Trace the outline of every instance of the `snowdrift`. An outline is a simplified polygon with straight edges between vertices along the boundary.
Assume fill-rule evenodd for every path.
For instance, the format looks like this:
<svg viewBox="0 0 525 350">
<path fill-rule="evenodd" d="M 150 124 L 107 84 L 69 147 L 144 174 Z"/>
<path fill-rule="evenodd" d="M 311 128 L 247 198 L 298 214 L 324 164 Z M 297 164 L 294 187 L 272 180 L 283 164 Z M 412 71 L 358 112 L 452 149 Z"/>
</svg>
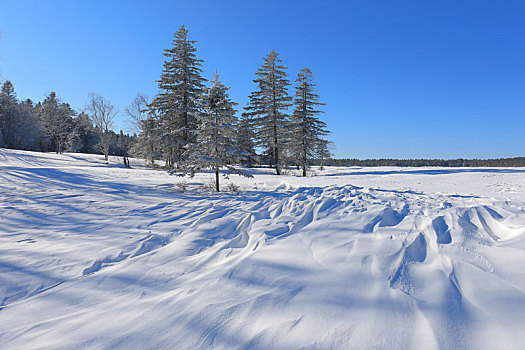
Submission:
<svg viewBox="0 0 525 350">
<path fill-rule="evenodd" d="M 525 180 L 525 172 L 518 169 L 456 169 L 432 174 L 432 170 L 330 168 L 327 174 L 304 179 L 291 175 L 276 177 L 259 170 L 254 179 L 231 178 L 243 186 L 241 194 L 213 194 L 197 189 L 211 174 L 201 174 L 189 184 L 190 191 L 179 193 L 174 185 L 179 179 L 135 164 L 134 169 L 124 169 L 115 161 L 107 166 L 95 155 L 59 155 L 0 150 L 0 348 L 36 348 L 59 349 L 82 348 L 347 349 L 351 348 L 428 349 L 524 348 L 525 338 L 525 197 L 521 185 Z M 459 186 L 470 192 L 454 191 Z"/>
</svg>

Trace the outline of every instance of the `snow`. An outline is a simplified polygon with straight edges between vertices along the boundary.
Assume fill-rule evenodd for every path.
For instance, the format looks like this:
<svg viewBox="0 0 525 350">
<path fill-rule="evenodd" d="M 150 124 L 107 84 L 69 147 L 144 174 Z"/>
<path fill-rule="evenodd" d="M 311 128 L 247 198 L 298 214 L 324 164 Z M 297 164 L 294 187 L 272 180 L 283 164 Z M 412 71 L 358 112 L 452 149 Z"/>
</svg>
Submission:
<svg viewBox="0 0 525 350">
<path fill-rule="evenodd" d="M 478 349 L 482 348 L 521 349 L 525 340 L 525 168 L 330 168 L 303 179 L 293 171 L 278 177 L 269 169 L 251 169 L 254 179 L 232 176 L 221 185 L 232 182 L 241 186 L 241 193 L 214 193 L 202 186 L 213 178 L 213 174 L 199 174 L 193 179 L 175 177 L 132 160 L 132 169 L 124 168 L 115 156 L 107 165 L 99 155 L 37 153 L 0 149 L 0 348 L 13 349 L 129 348 L 302 349 L 388 348 L 393 349 Z M 185 181 L 188 191 L 181 192 L 176 184 Z"/>
</svg>

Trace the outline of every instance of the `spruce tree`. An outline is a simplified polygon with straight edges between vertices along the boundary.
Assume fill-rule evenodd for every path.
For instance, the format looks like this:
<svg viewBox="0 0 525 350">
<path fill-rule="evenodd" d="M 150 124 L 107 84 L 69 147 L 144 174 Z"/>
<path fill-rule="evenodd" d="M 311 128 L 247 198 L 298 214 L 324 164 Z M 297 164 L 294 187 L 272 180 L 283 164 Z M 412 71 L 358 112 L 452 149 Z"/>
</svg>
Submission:
<svg viewBox="0 0 525 350">
<path fill-rule="evenodd" d="M 161 130 L 158 119 L 150 113 L 147 118 L 139 122 L 141 131 L 136 142 L 131 148 L 130 153 L 135 156 L 149 160 L 151 166 L 155 166 L 155 160 L 162 156 L 159 147 L 161 143 Z"/>
<path fill-rule="evenodd" d="M 291 131 L 290 135 L 291 139 L 292 154 L 296 161 L 302 168 L 302 175 L 306 176 L 308 161 L 314 157 L 319 149 L 323 149 L 323 156 L 326 156 L 325 151 L 323 136 L 327 135 L 326 124 L 317 117 L 322 112 L 316 108 L 325 104 L 319 102 L 319 96 L 315 92 L 315 83 L 313 79 L 312 72 L 307 68 L 303 68 L 298 75 L 296 82 L 296 91 L 294 99 L 294 110 L 291 119 Z"/>
<path fill-rule="evenodd" d="M 42 103 L 39 117 L 44 133 L 52 143 L 56 153 L 62 153 L 73 127 L 73 121 L 72 117 L 76 114 L 67 103 L 62 103 L 57 97 L 55 92 L 51 92 Z"/>
<path fill-rule="evenodd" d="M 319 143 L 316 145 L 315 154 L 319 162 L 320 167 L 319 170 L 324 170 L 324 167 L 325 161 L 329 159 L 332 155 L 331 150 L 330 152 L 330 147 L 332 144 L 331 142 L 323 139 L 321 139 Z"/>
<path fill-rule="evenodd" d="M 201 65 L 203 61 L 196 57 L 195 41 L 187 39 L 188 30 L 182 25 L 179 30 L 174 34 L 173 45 L 170 49 L 165 50 L 164 55 L 166 59 L 158 85 L 161 91 L 149 106 L 151 114 L 158 117 L 158 123 L 162 130 L 162 146 L 168 165 L 172 167 L 175 163 L 183 160 L 185 150 L 196 141 L 195 132 L 198 126 L 197 117 L 199 110 L 199 98 L 203 88 L 204 80 L 201 76 Z"/>
<path fill-rule="evenodd" d="M 127 134 L 125 135 L 121 129 L 118 135 L 117 133 L 116 142 L 116 150 L 115 154 L 118 156 L 122 156 L 123 158 L 123 162 L 125 167 L 130 168 L 129 159 L 129 152 L 131 147 L 130 143 L 131 141 L 131 137 Z"/>
<path fill-rule="evenodd" d="M 96 152 L 95 146 L 100 140 L 100 138 L 97 134 L 94 128 L 91 120 L 85 112 L 81 112 L 77 117 L 73 119 L 73 125 L 72 130 L 68 138 L 67 142 L 67 146 L 70 151 L 75 152 L 88 153 L 92 153 Z"/>
<path fill-rule="evenodd" d="M 19 112 L 18 103 L 12 83 L 8 80 L 2 85 L 0 93 L 0 146 L 9 148 L 13 148 L 15 143 L 15 137 L 19 123 Z"/>
<path fill-rule="evenodd" d="M 234 168 L 233 165 L 239 158 L 239 151 L 236 145 L 236 130 L 235 128 L 237 120 L 234 107 L 237 103 L 231 101 L 228 92 L 229 88 L 225 87 L 219 80 L 219 75 L 215 73 L 215 77 L 210 88 L 205 88 L 203 92 L 202 101 L 202 106 L 203 110 L 199 118 L 199 125 L 196 131 L 196 137 L 197 143 L 190 148 L 191 153 L 186 166 L 188 172 L 193 174 L 197 171 L 204 169 L 211 169 L 215 174 L 215 188 L 218 193 L 220 191 L 219 180 L 219 172 L 221 167 L 227 167 L 230 173 L 234 172 L 245 176 L 248 175 Z"/>
<path fill-rule="evenodd" d="M 253 81 L 258 84 L 258 90 L 252 93 L 249 97 L 250 101 L 246 109 L 252 118 L 255 126 L 255 133 L 257 144 L 265 149 L 266 155 L 270 157 L 271 164 L 275 166 L 276 174 L 280 176 L 281 170 L 281 153 L 283 153 L 286 146 L 286 139 L 289 128 L 289 118 L 285 112 L 291 104 L 291 98 L 288 94 L 287 88 L 290 84 L 287 78 L 286 71 L 287 67 L 283 66 L 277 53 L 272 49 L 265 59 L 263 64 L 255 74 L 259 77 Z"/>
<path fill-rule="evenodd" d="M 35 114 L 35 108 L 34 103 L 29 99 L 27 99 L 18 103 L 19 121 L 16 133 L 15 147 L 18 149 L 29 150 L 39 150 L 39 144 L 41 141 L 42 137 Z"/>
<path fill-rule="evenodd" d="M 257 162 L 257 156 L 255 150 L 255 146 L 254 142 L 255 138 L 253 126 L 253 123 L 250 117 L 247 113 L 242 113 L 241 117 L 237 124 L 237 130 L 236 134 L 237 146 L 240 152 L 240 156 L 239 160 L 242 165 L 250 167 Z"/>
</svg>

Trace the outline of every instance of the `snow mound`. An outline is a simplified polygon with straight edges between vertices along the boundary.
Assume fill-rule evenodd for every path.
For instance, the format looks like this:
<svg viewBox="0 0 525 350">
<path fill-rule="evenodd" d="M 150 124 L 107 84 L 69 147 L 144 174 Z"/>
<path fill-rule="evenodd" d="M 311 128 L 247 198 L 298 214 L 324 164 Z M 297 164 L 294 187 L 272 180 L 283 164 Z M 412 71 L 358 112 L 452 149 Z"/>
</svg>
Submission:
<svg viewBox="0 0 525 350">
<path fill-rule="evenodd" d="M 395 188 L 347 185 L 354 179 L 389 184 L 393 176 L 379 177 L 371 170 L 359 175 L 343 175 L 341 169 L 334 169 L 332 177 L 303 179 L 291 175 L 279 178 L 261 173 L 243 183 L 244 193 L 207 195 L 197 191 L 178 192 L 169 188 L 175 180 L 163 172 L 137 167 L 129 169 L 101 164 L 97 155 L 58 155 L 1 150 L 0 179 L 0 348 L 169 348 L 264 349 L 389 348 L 393 349 L 488 348 L 520 349 L 525 342 L 525 254 L 525 207 L 521 197 L 510 198 L 452 193 L 437 185 L 433 192 L 407 187 L 416 175 L 408 171 L 400 175 Z M 206 173 L 193 181 L 207 183 Z M 474 177 L 483 187 L 487 177 Z M 441 171 L 438 179 L 448 181 Z"/>
</svg>

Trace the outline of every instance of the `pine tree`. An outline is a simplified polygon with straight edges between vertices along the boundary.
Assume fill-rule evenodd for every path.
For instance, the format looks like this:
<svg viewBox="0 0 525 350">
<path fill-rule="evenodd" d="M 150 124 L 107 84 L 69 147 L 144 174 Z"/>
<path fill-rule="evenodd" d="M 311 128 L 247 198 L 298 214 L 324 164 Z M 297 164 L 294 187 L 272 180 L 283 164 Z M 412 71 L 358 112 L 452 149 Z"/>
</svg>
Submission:
<svg viewBox="0 0 525 350">
<path fill-rule="evenodd" d="M 155 166 L 155 159 L 158 159 L 161 155 L 159 148 L 161 137 L 161 129 L 157 118 L 150 113 L 147 118 L 139 122 L 141 131 L 136 142 L 132 147 L 130 153 L 133 155 L 150 161 L 151 166 Z"/>
<path fill-rule="evenodd" d="M 255 146 L 254 142 L 255 138 L 253 126 L 250 116 L 246 113 L 242 113 L 241 117 L 237 124 L 236 130 L 237 147 L 240 151 L 240 156 L 239 160 L 242 165 L 250 167 L 257 162 L 257 156 L 255 150 Z"/>
<path fill-rule="evenodd" d="M 324 167 L 325 161 L 329 159 L 332 155 L 330 151 L 330 145 L 333 144 L 329 141 L 322 139 L 321 139 L 319 143 L 316 146 L 315 151 L 315 155 L 319 161 L 320 166 L 319 170 L 324 170 Z"/>
<path fill-rule="evenodd" d="M 67 142 L 67 147 L 70 151 L 75 152 L 88 153 L 92 153 L 96 152 L 95 145 L 100 142 L 100 138 L 97 134 L 94 128 L 91 120 L 85 112 L 81 112 L 77 117 L 73 119 L 73 126 L 72 131 L 69 136 Z"/>
<path fill-rule="evenodd" d="M 187 171 L 193 174 L 198 170 L 207 169 L 211 169 L 215 174 L 215 188 L 218 193 L 220 191 L 219 180 L 219 172 L 221 167 L 227 167 L 229 171 L 243 175 L 248 175 L 232 167 L 233 163 L 237 161 L 239 157 L 239 151 L 236 145 L 236 130 L 235 128 L 237 120 L 234 107 L 237 103 L 231 101 L 228 92 L 229 88 L 225 87 L 219 80 L 219 75 L 215 73 L 215 77 L 210 88 L 204 88 L 202 99 L 203 110 L 199 118 L 200 123 L 196 131 L 196 135 L 197 143 L 190 148 L 191 154 L 187 162 Z"/>
<path fill-rule="evenodd" d="M 30 99 L 26 99 L 18 104 L 19 116 L 19 124 L 17 129 L 15 146 L 17 149 L 30 150 L 39 150 L 39 144 L 43 136 L 41 134 L 35 114 L 35 108 L 34 104 Z"/>
<path fill-rule="evenodd" d="M 291 104 L 291 98 L 288 94 L 287 88 L 290 84 L 285 71 L 287 67 L 280 64 L 281 60 L 276 52 L 272 50 L 264 60 L 264 63 L 255 74 L 259 77 L 253 81 L 258 84 L 258 90 L 252 93 L 249 97 L 250 101 L 246 109 L 250 115 L 256 127 L 255 132 L 257 144 L 265 149 L 266 155 L 270 157 L 271 161 L 275 166 L 277 175 L 281 174 L 281 154 L 284 150 L 286 146 L 286 135 L 289 130 L 289 119 L 285 112 Z"/>
<path fill-rule="evenodd" d="M 313 158 L 324 142 L 322 137 L 328 134 L 325 123 L 316 116 L 324 112 L 315 109 L 325 104 L 318 102 L 319 97 L 315 92 L 315 88 L 316 84 L 313 80 L 312 72 L 307 68 L 303 68 L 298 75 L 296 82 L 297 83 L 294 101 L 294 110 L 291 119 L 291 133 L 290 133 L 293 156 L 298 164 L 302 167 L 302 175 L 306 176 L 308 161 Z M 325 148 L 323 148 L 323 157 L 325 154 Z"/>
<path fill-rule="evenodd" d="M 129 135 L 125 135 L 121 129 L 118 135 L 117 133 L 116 142 L 116 150 L 115 154 L 118 156 L 122 156 L 124 165 L 126 168 L 130 168 L 129 159 L 130 142 L 130 138 Z"/>
<path fill-rule="evenodd" d="M 0 146 L 9 148 L 13 148 L 14 146 L 17 129 L 19 125 L 19 114 L 18 103 L 12 83 L 8 80 L 2 85 L 0 96 Z"/>
<path fill-rule="evenodd" d="M 200 76 L 202 71 L 200 67 L 203 61 L 196 58 L 195 41 L 186 39 L 188 31 L 183 25 L 174 35 L 172 48 L 165 50 L 164 54 L 167 58 L 159 81 L 158 86 L 161 91 L 149 106 L 151 112 L 159 118 L 158 123 L 163 133 L 161 140 L 168 166 L 173 166 L 175 162 L 183 161 L 184 152 L 191 144 L 195 143 L 195 132 L 198 126 L 197 117 L 199 110 L 199 98 L 203 88 L 204 79 Z"/>
<path fill-rule="evenodd" d="M 67 103 L 62 103 L 57 97 L 55 92 L 51 92 L 42 103 L 39 117 L 44 133 L 52 143 L 57 154 L 62 153 L 73 127 L 73 123 L 72 116 L 76 114 Z"/>
</svg>

